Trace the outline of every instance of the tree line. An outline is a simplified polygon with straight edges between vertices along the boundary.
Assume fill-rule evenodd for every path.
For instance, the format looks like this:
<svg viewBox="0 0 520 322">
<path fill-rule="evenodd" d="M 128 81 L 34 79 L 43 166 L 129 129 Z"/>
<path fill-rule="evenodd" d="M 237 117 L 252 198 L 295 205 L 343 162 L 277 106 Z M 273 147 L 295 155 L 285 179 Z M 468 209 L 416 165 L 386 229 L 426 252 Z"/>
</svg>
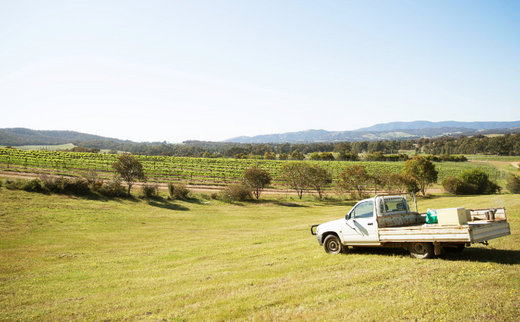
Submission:
<svg viewBox="0 0 520 322">
<path fill-rule="evenodd" d="M 310 164 L 306 162 L 287 162 L 280 169 L 282 179 L 289 188 L 295 191 L 300 200 L 306 191 L 315 190 L 320 200 L 324 198 L 326 189 L 333 187 L 339 193 L 348 193 L 352 199 L 360 199 L 368 197 L 371 192 L 375 195 L 379 192 L 390 193 L 400 193 L 405 192 L 420 193 L 425 197 L 427 189 L 438 181 L 438 172 L 432 161 L 422 156 L 417 156 L 405 162 L 402 173 L 391 172 L 387 169 L 379 170 L 369 173 L 362 164 L 349 165 L 341 172 L 340 179 L 334 187 L 332 177 L 329 172 L 318 164 Z M 457 195 L 475 195 L 501 193 L 502 187 L 490 179 L 489 175 L 480 169 L 470 169 L 463 172 L 457 177 L 447 177 L 441 182 L 446 193 Z M 258 199 L 262 190 L 271 183 L 271 178 L 268 172 L 255 166 L 245 170 L 243 182 L 226 188 L 224 193 L 231 199 L 246 200 L 253 195 Z M 512 193 L 520 193 L 520 176 L 511 174 L 507 181 L 506 187 Z"/>
<path fill-rule="evenodd" d="M 424 138 L 398 141 L 394 140 L 382 141 L 294 143 L 269 143 L 251 144 L 226 142 L 186 141 L 181 144 L 173 144 L 165 142 L 139 143 L 128 141 L 108 141 L 104 140 L 78 141 L 73 142 L 74 144 L 91 149 L 105 149 L 113 152 L 122 151 L 138 154 L 161 156 L 194 157 L 259 158 L 267 159 L 298 160 L 303 156 L 310 155 L 311 159 L 330 160 L 334 158 L 340 160 L 359 160 L 359 154 L 365 154 L 368 160 L 388 160 L 389 154 L 393 160 L 404 160 L 398 151 L 407 150 L 439 156 L 445 155 L 462 154 L 520 155 L 520 133 L 508 134 L 491 137 L 482 135 L 453 137 L 447 136 L 436 138 Z"/>
<path fill-rule="evenodd" d="M 432 162 L 422 156 L 415 156 L 414 158 L 405 162 L 402 174 L 392 173 L 387 170 L 380 170 L 369 174 L 363 165 L 348 165 L 341 174 L 341 181 L 336 185 L 338 189 L 348 193 L 354 198 L 362 198 L 366 196 L 368 191 L 374 190 L 374 194 L 385 189 L 389 192 L 401 192 L 406 191 L 415 193 L 420 192 L 425 196 L 428 187 L 437 181 L 438 172 Z M 310 190 L 316 191 L 320 199 L 325 195 L 325 191 L 333 182 L 331 173 L 318 164 L 312 164 L 305 162 L 288 162 L 283 164 L 280 169 L 282 181 L 297 193 L 298 197 L 302 199 L 304 193 Z M 229 186 L 224 189 L 224 195 L 231 200 L 235 198 L 242 200 L 253 196 L 258 200 L 262 191 L 271 184 L 272 179 L 269 172 L 257 166 L 253 166 L 244 171 L 243 179 L 241 183 Z M 112 166 L 121 179 L 128 184 L 128 196 L 135 181 L 146 181 L 142 164 L 132 155 L 125 154 L 120 156 Z"/>
<path fill-rule="evenodd" d="M 405 162 L 402 174 L 391 172 L 387 170 L 378 170 L 370 174 L 363 165 L 348 165 L 341 173 L 339 182 L 334 186 L 331 174 L 318 164 L 312 164 L 305 162 L 288 162 L 283 164 L 280 169 L 281 177 L 287 187 L 295 191 L 300 200 L 305 193 L 311 190 L 315 191 L 320 199 L 324 197 L 327 189 L 333 187 L 339 192 L 349 194 L 351 198 L 365 198 L 369 193 L 388 192 L 409 192 L 426 194 L 426 189 L 437 181 L 438 173 L 433 163 L 424 157 L 418 156 Z M 245 171 L 243 182 L 226 188 L 227 194 L 241 200 L 252 194 L 258 199 L 262 190 L 272 182 L 268 172 L 255 166 Z M 243 193 L 249 189 L 250 193 Z"/>
<path fill-rule="evenodd" d="M 417 146 L 416 148 L 423 152 L 436 155 L 449 154 L 479 154 L 502 155 L 508 155 L 515 156 L 520 155 L 520 133 L 512 134 L 507 132 L 506 134 L 492 137 L 481 135 L 477 135 L 469 137 L 462 135 L 457 138 L 446 136 L 435 139 L 422 138 L 416 141 Z"/>
</svg>

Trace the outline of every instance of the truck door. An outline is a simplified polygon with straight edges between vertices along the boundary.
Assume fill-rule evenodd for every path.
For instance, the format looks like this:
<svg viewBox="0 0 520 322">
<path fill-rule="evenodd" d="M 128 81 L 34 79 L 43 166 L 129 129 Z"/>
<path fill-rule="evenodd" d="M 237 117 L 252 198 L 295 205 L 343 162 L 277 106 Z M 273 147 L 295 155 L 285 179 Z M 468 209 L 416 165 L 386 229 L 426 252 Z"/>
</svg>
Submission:
<svg viewBox="0 0 520 322">
<path fill-rule="evenodd" d="M 342 235 L 344 242 L 348 244 L 367 245 L 379 245 L 378 230 L 373 200 L 358 203 L 347 216 L 344 224 L 342 228 Z"/>
</svg>

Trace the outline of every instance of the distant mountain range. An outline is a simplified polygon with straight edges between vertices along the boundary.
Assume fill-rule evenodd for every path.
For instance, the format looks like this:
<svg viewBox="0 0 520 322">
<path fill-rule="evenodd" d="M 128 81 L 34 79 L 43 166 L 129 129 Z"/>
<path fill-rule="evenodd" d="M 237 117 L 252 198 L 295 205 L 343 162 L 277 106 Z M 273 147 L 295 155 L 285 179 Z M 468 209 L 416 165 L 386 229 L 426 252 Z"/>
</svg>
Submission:
<svg viewBox="0 0 520 322">
<path fill-rule="evenodd" d="M 30 145 L 54 145 L 90 141 L 111 141 L 117 143 L 134 143 L 131 141 L 126 141 L 118 139 L 83 133 L 72 131 L 53 131 L 33 130 L 25 128 L 4 128 L 0 130 L 0 145 L 9 145 L 13 146 Z"/>
<path fill-rule="evenodd" d="M 508 122 L 461 122 L 451 121 L 441 122 L 416 121 L 412 122 L 395 122 L 383 124 L 377 124 L 373 126 L 352 131 L 340 131 L 310 130 L 277 134 L 260 135 L 251 137 L 243 136 L 230 139 L 223 142 L 236 143 L 299 143 L 322 142 L 355 141 L 398 140 L 402 140 L 426 137 L 430 138 L 448 135 L 451 136 L 485 134 L 499 134 L 520 132 L 520 121 Z M 54 145 L 70 143 L 97 146 L 101 142 L 110 142 L 116 144 L 135 145 L 140 144 L 136 142 L 71 131 L 51 131 L 33 130 L 25 128 L 2 128 L 0 132 L 0 145 L 10 146 L 33 145 Z M 146 144 L 159 145 L 166 142 L 143 142 Z"/>
<path fill-rule="evenodd" d="M 355 131 L 389 131 L 411 129 L 445 128 L 461 128 L 477 130 L 503 129 L 516 128 L 520 127 L 520 121 L 504 122 L 469 122 L 447 121 L 438 122 L 422 121 L 414 121 L 412 122 L 400 122 L 382 123 L 371 126 L 372 127 L 361 128 Z"/>
<path fill-rule="evenodd" d="M 250 137 L 242 136 L 226 140 L 225 142 L 246 143 L 282 143 L 286 142 L 295 143 L 347 141 L 399 140 L 426 137 L 452 136 L 467 135 L 500 133 L 515 132 L 520 132 L 520 121 L 508 122 L 463 122 L 449 121 L 441 122 L 415 121 L 413 122 L 395 122 L 383 124 L 377 124 L 373 126 L 352 131 L 339 131 L 311 130 L 278 134 L 261 135 Z"/>
</svg>

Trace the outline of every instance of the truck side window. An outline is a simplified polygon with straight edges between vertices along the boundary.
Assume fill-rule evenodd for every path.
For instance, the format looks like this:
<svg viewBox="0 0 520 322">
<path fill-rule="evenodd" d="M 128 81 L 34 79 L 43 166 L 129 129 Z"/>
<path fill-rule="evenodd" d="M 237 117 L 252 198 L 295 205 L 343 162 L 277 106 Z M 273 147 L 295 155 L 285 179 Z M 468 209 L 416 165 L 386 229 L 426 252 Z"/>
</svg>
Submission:
<svg viewBox="0 0 520 322">
<path fill-rule="evenodd" d="M 354 210 L 353 213 L 353 218 L 372 218 L 373 216 L 373 203 L 372 201 L 368 201 L 358 205 Z"/>
</svg>

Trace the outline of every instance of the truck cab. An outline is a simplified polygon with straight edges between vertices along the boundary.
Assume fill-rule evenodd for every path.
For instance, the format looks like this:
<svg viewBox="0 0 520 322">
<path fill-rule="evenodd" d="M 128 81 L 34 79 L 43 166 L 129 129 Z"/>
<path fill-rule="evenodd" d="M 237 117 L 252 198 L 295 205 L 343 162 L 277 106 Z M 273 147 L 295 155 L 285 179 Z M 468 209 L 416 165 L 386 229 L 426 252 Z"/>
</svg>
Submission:
<svg viewBox="0 0 520 322">
<path fill-rule="evenodd" d="M 316 235 L 319 242 L 322 246 L 329 235 L 336 235 L 340 240 L 342 245 L 376 246 L 381 245 L 379 238 L 378 227 L 379 229 L 378 219 L 387 215 L 405 214 L 410 213 L 410 209 L 407 200 L 405 196 L 391 196 L 387 197 L 378 197 L 361 200 L 346 214 L 345 218 L 322 224 L 317 226 Z M 331 249 L 326 247 L 327 252 L 333 252 L 338 251 L 338 248 Z M 331 237 L 327 240 L 331 243 Z"/>
</svg>

